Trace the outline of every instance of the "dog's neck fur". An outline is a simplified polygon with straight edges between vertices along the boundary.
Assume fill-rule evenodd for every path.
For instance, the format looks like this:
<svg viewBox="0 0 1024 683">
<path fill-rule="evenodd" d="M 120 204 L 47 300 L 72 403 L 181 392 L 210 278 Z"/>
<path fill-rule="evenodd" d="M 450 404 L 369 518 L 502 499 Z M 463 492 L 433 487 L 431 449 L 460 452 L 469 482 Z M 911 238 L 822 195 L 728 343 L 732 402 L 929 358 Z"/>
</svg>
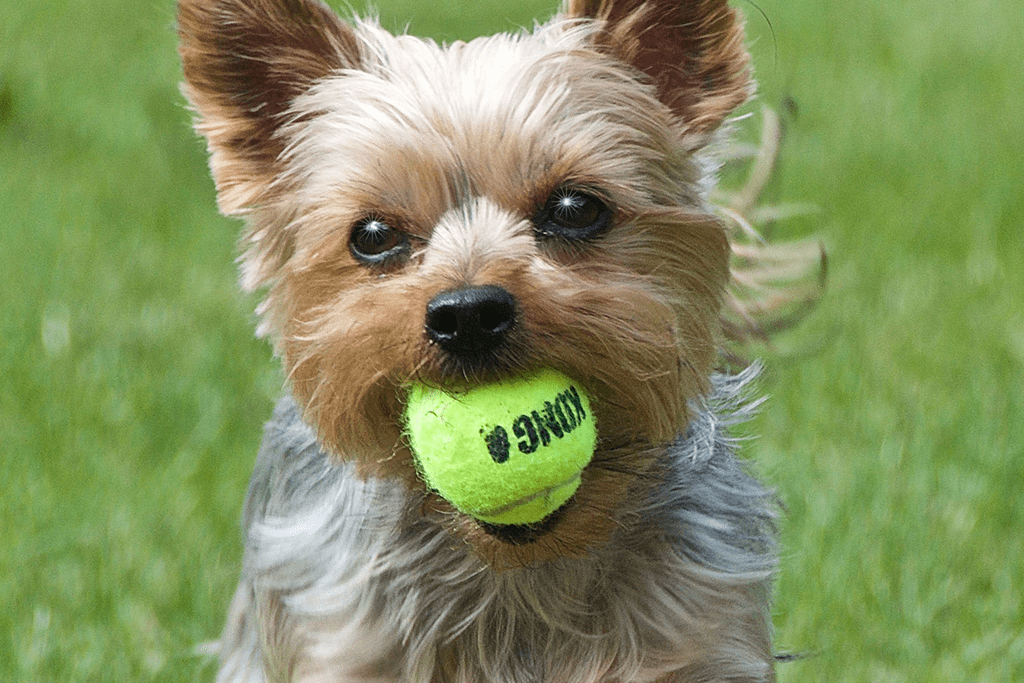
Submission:
<svg viewBox="0 0 1024 683">
<path fill-rule="evenodd" d="M 689 680 L 771 680 L 768 616 L 752 612 L 750 592 L 766 590 L 775 559 L 772 495 L 745 474 L 725 428 L 748 417 L 754 406 L 742 404 L 742 394 L 755 369 L 734 377 L 716 376 L 712 396 L 698 408 L 686 435 L 662 454 L 663 472 L 619 519 L 620 529 L 610 542 L 583 559 L 563 559 L 524 569 L 495 572 L 446 532 L 443 524 L 419 513 L 420 498 L 398 482 L 353 477 L 352 466 L 332 464 L 290 398 L 282 400 L 268 426 L 247 499 L 245 522 L 249 542 L 244 574 L 222 644 L 222 680 L 263 680 L 257 671 L 239 678 L 239 667 L 250 666 L 259 639 L 251 615 L 274 621 L 273 642 L 263 643 L 271 672 L 301 674 L 302 680 L 475 681 L 583 683 L 608 680 L 651 681 L 673 671 Z M 764 641 L 751 642 L 751 632 L 764 634 Z M 738 612 L 747 628 L 736 629 Z"/>
</svg>

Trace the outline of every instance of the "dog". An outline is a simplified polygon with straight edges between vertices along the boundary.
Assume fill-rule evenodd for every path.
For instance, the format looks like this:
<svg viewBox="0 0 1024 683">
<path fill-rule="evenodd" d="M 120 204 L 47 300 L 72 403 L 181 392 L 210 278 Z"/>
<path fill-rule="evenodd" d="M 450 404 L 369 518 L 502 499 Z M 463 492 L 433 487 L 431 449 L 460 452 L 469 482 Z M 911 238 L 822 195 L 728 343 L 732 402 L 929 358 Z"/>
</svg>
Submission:
<svg viewBox="0 0 1024 683">
<path fill-rule="evenodd" d="M 729 116 L 754 93 L 742 17 L 723 0 L 567 0 L 554 18 L 531 31 L 443 45 L 385 31 L 374 20 L 342 20 L 318 0 L 179 0 L 177 22 L 185 92 L 207 144 L 221 213 L 246 219 L 240 277 L 244 290 L 266 289 L 257 333 L 270 339 L 287 375 L 289 390 L 268 423 L 244 507 L 245 563 L 220 642 L 218 681 L 473 683 L 728 683 L 775 681 L 770 602 L 776 560 L 776 496 L 748 472 L 728 431 L 757 407 L 748 397 L 757 366 L 732 374 L 720 372 L 723 302 L 730 279 L 730 237 L 709 197 Z M 413 381 L 453 391 L 497 382 L 551 368 L 587 389 L 598 430 L 597 448 L 570 500 L 540 523 L 490 524 L 462 512 L 425 482 L 405 434 L 404 402 Z"/>
</svg>

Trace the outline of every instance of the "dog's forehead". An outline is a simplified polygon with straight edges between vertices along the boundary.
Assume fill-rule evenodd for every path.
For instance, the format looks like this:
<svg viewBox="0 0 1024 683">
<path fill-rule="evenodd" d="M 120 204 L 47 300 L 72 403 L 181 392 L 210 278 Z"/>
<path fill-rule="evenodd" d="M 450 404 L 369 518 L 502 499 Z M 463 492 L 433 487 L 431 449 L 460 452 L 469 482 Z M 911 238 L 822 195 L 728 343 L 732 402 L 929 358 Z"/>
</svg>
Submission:
<svg viewBox="0 0 1024 683">
<path fill-rule="evenodd" d="M 585 30 L 552 26 L 530 35 L 501 35 L 445 46 L 407 36 L 393 36 L 363 25 L 364 39 L 374 57 L 363 69 L 343 71 L 322 81 L 295 103 L 296 122 L 288 157 L 292 171 L 310 191 L 323 195 L 327 188 L 343 185 L 349 195 L 354 187 L 382 202 L 418 205 L 433 201 L 437 211 L 447 210 L 456 195 L 527 196 L 527 186 L 564 181 L 590 182 L 628 193 L 644 193 L 649 167 L 664 164 L 673 151 L 667 115 L 650 90 L 630 69 L 587 48 Z"/>
</svg>

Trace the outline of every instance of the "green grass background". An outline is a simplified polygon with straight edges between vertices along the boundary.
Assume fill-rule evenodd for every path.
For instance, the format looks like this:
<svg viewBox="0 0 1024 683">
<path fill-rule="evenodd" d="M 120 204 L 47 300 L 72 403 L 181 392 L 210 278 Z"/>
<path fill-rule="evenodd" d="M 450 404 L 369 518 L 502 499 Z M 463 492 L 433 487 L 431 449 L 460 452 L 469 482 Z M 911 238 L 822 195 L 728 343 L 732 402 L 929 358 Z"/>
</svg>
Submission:
<svg viewBox="0 0 1024 683">
<path fill-rule="evenodd" d="M 1024 20 L 1018 0 L 803 0 L 758 0 L 761 11 L 745 3 L 765 103 L 796 102 L 775 192 L 779 198 L 818 203 L 821 215 L 789 226 L 789 235 L 820 234 L 832 257 L 827 294 L 807 324 L 785 339 L 763 382 L 772 398 L 751 431 L 759 435 L 748 450 L 788 505 L 776 613 L 779 645 L 815 655 L 780 668 L 781 681 L 967 681 L 1001 683 L 1024 680 L 1024 285 L 1021 223 L 1024 218 L 1024 82 L 1020 60 Z M 255 299 L 235 292 L 235 224 L 216 215 L 201 142 L 192 135 L 180 95 L 171 1 L 25 0 L 0 4 L 0 653 L 0 681 L 188 681 L 212 677 L 212 666 L 191 654 L 192 645 L 217 635 L 241 558 L 236 523 L 260 431 L 283 381 L 266 345 L 251 338 Z M 380 1 L 384 23 L 449 40 L 529 24 L 554 3 Z"/>
</svg>

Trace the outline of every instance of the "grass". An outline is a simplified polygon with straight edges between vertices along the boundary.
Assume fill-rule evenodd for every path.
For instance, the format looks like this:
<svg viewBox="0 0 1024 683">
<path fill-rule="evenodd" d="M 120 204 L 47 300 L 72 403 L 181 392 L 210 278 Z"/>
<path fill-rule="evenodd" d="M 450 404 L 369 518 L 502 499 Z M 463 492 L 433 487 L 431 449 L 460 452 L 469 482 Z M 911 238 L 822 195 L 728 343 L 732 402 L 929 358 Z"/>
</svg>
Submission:
<svg viewBox="0 0 1024 683">
<path fill-rule="evenodd" d="M 796 102 L 775 193 L 787 200 L 816 202 L 822 214 L 787 226 L 787 235 L 820 234 L 832 256 L 828 292 L 807 325 L 783 338 L 763 383 L 772 397 L 752 431 L 760 435 L 749 452 L 788 505 L 776 611 L 779 646 L 815 655 L 780 668 L 781 681 L 1024 681 L 1024 509 L 1017 489 L 1024 480 L 1024 237 L 1024 142 L 1017 114 L 1024 109 L 1018 42 L 1024 23 L 1016 0 L 966 0 L 944 8 L 925 2 L 759 0 L 763 14 L 746 4 L 764 102 Z M 254 300 L 235 293 L 235 224 L 217 216 L 202 145 L 192 134 L 177 88 L 172 2 L 27 1 L 0 6 L 0 374 L 0 681 L 189 681 L 212 678 L 212 667 L 190 654 L 194 644 L 217 635 L 241 558 L 236 523 L 261 427 L 283 382 L 266 346 L 251 337 Z M 381 10 L 385 24 L 449 40 L 528 24 L 551 4 L 388 2 Z"/>
</svg>

